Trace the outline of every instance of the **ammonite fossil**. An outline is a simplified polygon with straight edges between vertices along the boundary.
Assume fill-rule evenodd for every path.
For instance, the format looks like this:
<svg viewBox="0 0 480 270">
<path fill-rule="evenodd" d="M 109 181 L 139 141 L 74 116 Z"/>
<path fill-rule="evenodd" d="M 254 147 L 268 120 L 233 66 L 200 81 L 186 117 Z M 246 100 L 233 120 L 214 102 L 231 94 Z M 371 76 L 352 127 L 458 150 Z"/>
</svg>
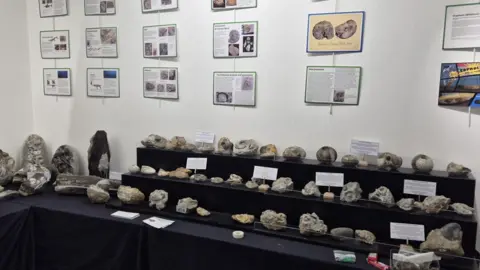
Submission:
<svg viewBox="0 0 480 270">
<path fill-rule="evenodd" d="M 349 20 L 344 23 L 340 25 L 336 26 L 335 31 L 337 37 L 341 39 L 347 39 L 351 37 L 356 33 L 357 29 L 357 23 L 353 20 Z"/>
<path fill-rule="evenodd" d="M 333 25 L 328 21 L 321 21 L 315 25 L 312 31 L 313 36 L 318 40 L 327 39 L 332 39 L 334 36 L 334 32 Z"/>
<path fill-rule="evenodd" d="M 238 42 L 240 38 L 240 34 L 239 31 L 235 30 L 231 30 L 229 34 L 229 38 L 228 42 L 231 43 L 236 43 Z"/>
</svg>

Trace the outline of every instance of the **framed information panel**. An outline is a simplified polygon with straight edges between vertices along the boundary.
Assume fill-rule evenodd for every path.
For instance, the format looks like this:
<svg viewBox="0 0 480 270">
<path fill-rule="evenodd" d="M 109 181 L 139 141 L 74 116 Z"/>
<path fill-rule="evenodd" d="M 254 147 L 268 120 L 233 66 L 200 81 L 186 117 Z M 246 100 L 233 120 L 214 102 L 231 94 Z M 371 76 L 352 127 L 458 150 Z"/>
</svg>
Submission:
<svg viewBox="0 0 480 270">
<path fill-rule="evenodd" d="M 86 28 L 86 54 L 87 58 L 118 58 L 118 49 L 117 42 L 118 44 L 117 31 L 117 27 L 103 27 L 101 28 Z"/>
<path fill-rule="evenodd" d="M 480 48 L 480 3 L 470 3 L 472 4 L 451 5 L 446 7 L 445 16 L 443 49 L 457 49 Z"/>
<path fill-rule="evenodd" d="M 255 106 L 256 100 L 256 72 L 213 72 L 213 83 L 214 87 L 213 96 L 213 104 L 216 105 L 245 106 Z"/>
<path fill-rule="evenodd" d="M 72 91 L 71 74 L 71 70 L 68 68 L 43 68 L 43 83 L 44 95 L 51 96 L 72 96 Z"/>
<path fill-rule="evenodd" d="M 86 16 L 99 15 L 115 15 L 116 13 L 116 4 L 115 0 L 84 0 L 84 6 L 85 14 Z"/>
<path fill-rule="evenodd" d="M 143 38 L 144 58 L 158 58 L 177 57 L 177 27 L 174 23 L 169 25 L 165 25 L 143 26 Z"/>
<path fill-rule="evenodd" d="M 68 15 L 68 4 L 67 0 L 38 0 L 39 6 L 39 13 L 41 18 L 52 17 L 63 16 Z"/>
<path fill-rule="evenodd" d="M 177 9 L 178 7 L 178 0 L 140 0 L 142 5 L 142 12 L 144 13 L 155 12 L 159 11 Z"/>
<path fill-rule="evenodd" d="M 212 5 L 212 10 L 227 10 L 236 9 L 249 8 L 253 8 L 257 7 L 257 0 L 210 0 Z"/>
<path fill-rule="evenodd" d="M 174 99 L 179 99 L 178 88 L 178 68 L 162 67 L 145 67 L 143 70 L 143 90 L 145 98 Z"/>
<path fill-rule="evenodd" d="M 257 57 L 258 31 L 258 21 L 249 21 L 247 22 L 237 22 L 215 23 L 213 26 L 213 54 L 214 58 L 227 58 L 250 57 Z"/>
<path fill-rule="evenodd" d="M 40 43 L 41 57 L 44 59 L 65 59 L 70 58 L 70 49 L 69 30 L 57 30 L 53 31 L 40 31 Z"/>
<path fill-rule="evenodd" d="M 116 98 L 120 97 L 120 70 L 117 68 L 87 68 L 87 97 L 101 97 Z"/>
</svg>

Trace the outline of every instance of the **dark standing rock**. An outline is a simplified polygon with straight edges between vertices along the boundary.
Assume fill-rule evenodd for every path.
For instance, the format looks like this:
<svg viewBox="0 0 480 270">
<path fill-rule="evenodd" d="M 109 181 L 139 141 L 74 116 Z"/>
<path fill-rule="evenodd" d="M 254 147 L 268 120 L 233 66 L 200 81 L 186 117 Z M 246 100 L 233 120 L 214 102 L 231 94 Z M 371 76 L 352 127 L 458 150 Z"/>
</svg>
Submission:
<svg viewBox="0 0 480 270">
<path fill-rule="evenodd" d="M 54 169 L 56 174 L 75 174 L 75 175 L 79 173 L 78 159 L 76 154 L 72 147 L 65 145 L 61 145 L 56 151 L 53 157 L 52 161 L 52 165 Z"/>
<path fill-rule="evenodd" d="M 5 185 L 11 182 L 14 174 L 15 164 L 15 160 L 7 153 L 0 150 L 0 185 Z"/>
<path fill-rule="evenodd" d="M 316 154 L 317 160 L 318 160 L 323 164 L 331 165 L 332 163 L 336 161 L 337 157 L 337 153 L 335 149 L 326 145 L 318 150 Z"/>
<path fill-rule="evenodd" d="M 107 133 L 102 130 L 96 132 L 90 141 L 90 146 L 88 152 L 88 163 L 89 175 L 98 176 L 104 178 L 109 178 L 110 164 L 111 155 L 108 142 Z"/>
</svg>

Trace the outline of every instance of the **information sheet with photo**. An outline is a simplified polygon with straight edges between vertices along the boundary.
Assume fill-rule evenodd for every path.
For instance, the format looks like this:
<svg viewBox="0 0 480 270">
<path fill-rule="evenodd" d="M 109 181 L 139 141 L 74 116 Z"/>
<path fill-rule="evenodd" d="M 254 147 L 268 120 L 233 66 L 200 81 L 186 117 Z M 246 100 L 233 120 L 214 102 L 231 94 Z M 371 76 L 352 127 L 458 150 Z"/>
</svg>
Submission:
<svg viewBox="0 0 480 270">
<path fill-rule="evenodd" d="M 213 53 L 214 57 L 222 58 L 223 57 L 257 57 L 258 27 L 258 21 L 251 21 L 249 22 L 239 22 L 217 23 L 213 24 Z"/>
<path fill-rule="evenodd" d="M 248 8 L 252 8 L 257 7 L 257 0 L 210 0 L 212 3 L 212 9 L 215 10 L 224 10 L 233 9 Z"/>
<path fill-rule="evenodd" d="M 59 30 L 55 31 L 40 31 L 40 41 L 41 57 L 44 59 L 53 59 L 70 58 L 69 30 Z"/>
<path fill-rule="evenodd" d="M 116 4 L 115 0 L 84 0 L 85 10 L 85 15 L 114 15 L 116 12 Z"/>
<path fill-rule="evenodd" d="M 471 4 L 456 5 L 446 6 L 445 24 L 444 33 L 443 49 L 455 49 L 480 48 L 480 3 L 473 3 Z"/>
<path fill-rule="evenodd" d="M 92 97 L 120 97 L 120 87 L 119 68 L 114 68 L 110 69 L 108 68 L 87 68 L 87 96 Z"/>
<path fill-rule="evenodd" d="M 439 96 L 438 101 L 438 105 L 443 106 L 463 106 L 465 107 L 475 105 L 476 97 L 480 96 L 480 62 L 464 62 L 462 63 L 442 63 L 440 71 Z"/>
<path fill-rule="evenodd" d="M 104 27 L 100 28 L 86 28 L 86 50 L 87 58 L 114 58 L 118 57 L 117 42 L 117 27 Z"/>
<path fill-rule="evenodd" d="M 144 97 L 147 98 L 177 99 L 179 98 L 178 89 L 178 68 L 162 67 L 149 67 L 143 69 L 143 81 Z"/>
<path fill-rule="evenodd" d="M 308 66 L 306 72 L 306 79 L 305 102 L 308 103 L 341 104 L 348 105 L 358 105 L 359 101 L 360 86 L 361 80 L 361 67 L 348 67 L 316 66 Z"/>
<path fill-rule="evenodd" d="M 214 99 L 213 103 L 216 105 L 247 106 L 255 106 L 256 86 L 256 72 L 214 72 Z"/>
<path fill-rule="evenodd" d="M 39 9 L 40 17 L 45 18 L 43 17 L 48 17 L 63 16 L 68 14 L 68 9 L 67 0 L 38 0 L 39 4 Z"/>
<path fill-rule="evenodd" d="M 66 68 L 44 68 L 43 71 L 44 91 L 44 95 L 61 96 L 72 96 L 71 85 L 71 74 L 70 69 Z"/>
<path fill-rule="evenodd" d="M 147 58 L 154 58 L 173 57 L 177 57 L 177 28 L 175 24 L 166 25 L 144 26 L 143 31 L 144 57 Z"/>
<path fill-rule="evenodd" d="M 142 12 L 152 12 L 164 10 L 177 9 L 178 7 L 178 0 L 140 0 L 142 4 Z"/>
</svg>

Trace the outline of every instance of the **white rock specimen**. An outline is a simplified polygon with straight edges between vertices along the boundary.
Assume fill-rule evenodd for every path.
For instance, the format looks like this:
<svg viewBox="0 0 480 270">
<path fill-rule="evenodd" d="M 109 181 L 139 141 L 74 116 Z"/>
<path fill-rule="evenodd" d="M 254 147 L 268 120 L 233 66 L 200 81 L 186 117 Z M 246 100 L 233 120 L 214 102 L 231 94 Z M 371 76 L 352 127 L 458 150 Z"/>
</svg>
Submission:
<svg viewBox="0 0 480 270">
<path fill-rule="evenodd" d="M 140 167 L 136 165 L 131 165 L 128 169 L 130 173 L 136 173 L 140 172 Z"/>
<path fill-rule="evenodd" d="M 107 179 L 103 179 L 99 181 L 96 185 L 97 186 L 106 191 L 107 191 L 111 188 L 111 184 L 109 180 Z"/>
<path fill-rule="evenodd" d="M 448 164 L 447 169 L 449 176 L 454 177 L 466 177 L 471 173 L 471 169 L 468 168 L 463 166 L 464 165 L 453 163 L 455 162 L 452 162 Z"/>
<path fill-rule="evenodd" d="M 138 204 L 144 201 L 145 197 L 145 196 L 139 189 L 121 185 L 118 190 L 117 192 L 117 196 L 120 201 L 125 204 Z"/>
<path fill-rule="evenodd" d="M 344 186 L 341 192 L 340 198 L 341 200 L 342 201 L 350 203 L 358 201 L 361 197 L 362 192 L 363 192 L 358 182 L 350 182 L 345 185 Z"/>
<path fill-rule="evenodd" d="M 293 182 L 291 178 L 287 177 L 282 177 L 273 182 L 272 187 L 272 191 L 273 191 L 280 193 L 284 193 L 293 190 Z"/>
<path fill-rule="evenodd" d="M 249 140 L 241 140 L 237 142 L 234 146 L 234 154 L 238 156 L 253 156 L 257 155 L 259 147 L 257 143 L 253 140 L 251 139 L 247 139 Z"/>
<path fill-rule="evenodd" d="M 90 146 L 88 150 L 88 163 L 89 175 L 98 176 L 107 179 L 109 178 L 110 166 L 111 155 L 108 142 L 107 133 L 102 130 L 98 130 L 90 140 Z"/>
<path fill-rule="evenodd" d="M 179 200 L 176 206 L 176 211 L 183 214 L 187 214 L 191 212 L 197 208 L 198 206 L 198 201 L 193 199 L 189 197 L 187 197 Z"/>
<path fill-rule="evenodd" d="M 360 162 L 357 156 L 353 155 L 347 155 L 343 156 L 341 161 L 344 166 L 347 167 L 355 167 L 360 164 L 358 163 Z"/>
<path fill-rule="evenodd" d="M 204 182 L 208 180 L 207 176 L 206 176 L 202 174 L 195 174 L 190 177 L 190 180 L 198 182 Z"/>
<path fill-rule="evenodd" d="M 269 145 L 262 146 L 260 149 L 260 157 L 263 158 L 275 158 L 278 152 L 276 146 L 273 144 L 267 144 Z"/>
<path fill-rule="evenodd" d="M 210 216 L 212 214 L 209 211 L 201 207 L 197 207 L 196 209 L 197 215 L 204 217 Z"/>
<path fill-rule="evenodd" d="M 310 181 L 310 182 L 306 184 L 304 188 L 302 190 L 302 194 L 305 196 L 312 196 L 319 197 L 321 196 L 321 192 L 320 192 L 318 187 L 314 181 Z"/>
<path fill-rule="evenodd" d="M 443 210 L 448 210 L 451 199 L 444 196 L 430 196 L 425 198 L 422 204 L 422 209 L 428 213 L 432 214 L 436 214 L 442 211 Z"/>
<path fill-rule="evenodd" d="M 387 152 L 379 154 L 377 161 L 378 168 L 389 171 L 394 171 L 401 167 L 403 160 L 402 158 L 398 156 L 388 152 Z"/>
<path fill-rule="evenodd" d="M 335 149 L 329 146 L 323 146 L 317 151 L 316 155 L 318 162 L 319 160 L 321 164 L 331 165 L 332 164 L 336 161 L 337 157 L 337 153 Z"/>
<path fill-rule="evenodd" d="M 180 150 L 184 147 L 185 147 L 187 143 L 185 138 L 180 136 L 174 136 L 166 145 L 166 149 L 171 150 Z"/>
<path fill-rule="evenodd" d="M 224 182 L 223 178 L 219 177 L 212 177 L 211 180 L 212 183 L 219 184 Z"/>
<path fill-rule="evenodd" d="M 233 150 L 233 144 L 228 138 L 224 137 L 223 137 L 218 141 L 218 145 L 217 154 L 230 155 L 232 154 Z"/>
<path fill-rule="evenodd" d="M 281 230 L 285 228 L 287 224 L 287 216 L 283 213 L 276 213 L 275 211 L 269 210 L 265 210 L 267 211 L 262 212 L 260 219 L 262 225 L 271 230 Z"/>
<path fill-rule="evenodd" d="M 166 191 L 162 190 L 156 190 L 149 194 L 149 205 L 150 207 L 154 207 L 154 205 L 157 210 L 161 210 L 165 208 L 168 201 L 168 194 Z"/>
<path fill-rule="evenodd" d="M 412 167 L 416 172 L 421 173 L 429 173 L 433 170 L 434 166 L 434 163 L 432 159 L 426 155 L 422 154 L 418 154 L 420 155 L 417 155 L 413 158 L 411 163 Z"/>
<path fill-rule="evenodd" d="M 52 167 L 56 174 L 72 174 L 77 175 L 79 172 L 79 165 L 78 156 L 75 151 L 71 146 L 65 145 L 61 145 L 56 151 L 52 159 Z"/>
<path fill-rule="evenodd" d="M 21 187 L 20 185 L 19 191 L 20 195 L 25 196 L 29 196 L 39 192 L 46 183 L 50 181 L 51 177 L 50 171 L 46 168 L 40 165 L 33 165 L 34 169 L 30 169 L 26 180 L 22 182 Z"/>
<path fill-rule="evenodd" d="M 5 190 L 5 191 L 0 192 L 0 200 L 8 199 L 11 198 L 16 197 L 20 194 L 19 193 L 18 191 L 9 190 Z"/>
<path fill-rule="evenodd" d="M 161 136 L 154 134 L 152 134 L 148 136 L 148 137 L 141 141 L 142 145 L 143 145 L 148 148 L 152 148 L 163 149 L 166 147 L 168 140 L 165 138 Z"/>
<path fill-rule="evenodd" d="M 156 170 L 153 168 L 149 166 L 142 166 L 140 172 L 143 174 L 148 175 L 152 175 L 156 173 Z"/>
<path fill-rule="evenodd" d="M 473 216 L 474 210 L 474 208 L 462 203 L 455 203 L 449 206 L 458 214 L 466 216 Z"/>
<path fill-rule="evenodd" d="M 286 148 L 283 153 L 283 156 L 285 160 L 296 161 L 303 159 L 306 157 L 306 153 L 304 149 L 300 147 L 296 146 L 293 146 Z"/>
<path fill-rule="evenodd" d="M 162 169 L 161 168 L 158 172 L 158 176 L 164 177 L 169 176 L 170 172 L 166 171 Z"/>
<path fill-rule="evenodd" d="M 358 240 L 367 244 L 373 245 L 373 244 L 376 240 L 376 239 L 375 235 L 371 232 L 366 230 L 356 230 L 355 233 L 355 238 Z"/>
<path fill-rule="evenodd" d="M 258 188 L 258 185 L 256 181 L 253 181 L 252 180 L 248 181 L 245 185 L 246 187 L 250 189 L 254 189 Z"/>
<path fill-rule="evenodd" d="M 369 194 L 369 200 L 377 202 L 388 207 L 391 207 L 395 205 L 395 200 L 392 193 L 391 192 L 387 187 L 383 186 L 382 186 L 378 188 L 373 192 Z"/>
<path fill-rule="evenodd" d="M 324 235 L 328 232 L 328 228 L 327 225 L 325 225 L 323 220 L 319 219 L 319 218 L 316 213 L 309 214 L 307 213 L 308 214 L 303 214 L 300 218 L 299 225 L 300 233 L 304 235 L 312 235 L 319 236 Z"/>
<path fill-rule="evenodd" d="M 91 186 L 87 188 L 87 195 L 89 199 L 92 203 L 98 204 L 102 204 L 108 202 L 110 198 L 110 196 L 108 192 L 98 186 L 92 185 Z"/>
<path fill-rule="evenodd" d="M 426 241 L 420 245 L 420 251 L 431 251 L 445 253 L 453 254 L 459 256 L 464 256 L 464 251 L 462 245 L 463 232 L 460 225 L 456 223 L 449 223 L 440 229 L 436 229 L 431 231 L 428 235 Z"/>
<path fill-rule="evenodd" d="M 229 184 L 232 185 L 240 185 L 244 184 L 242 182 L 243 180 L 241 176 L 235 174 L 231 174 L 229 179 L 226 181 L 224 182 Z"/>
<path fill-rule="evenodd" d="M 235 215 L 232 215 L 232 219 L 240 223 L 245 224 L 250 224 L 254 223 L 255 217 L 254 215 L 244 214 L 239 214 Z"/>
<path fill-rule="evenodd" d="M 263 184 L 259 186 L 258 189 L 260 192 L 264 192 L 264 193 L 268 191 L 270 188 L 271 187 L 267 184 Z"/>
<path fill-rule="evenodd" d="M 350 228 L 344 227 L 338 227 L 340 228 L 335 228 L 330 231 L 330 233 L 334 239 L 338 240 L 342 240 L 353 239 L 354 237 L 354 230 Z"/>
<path fill-rule="evenodd" d="M 409 211 L 413 210 L 414 206 L 415 200 L 411 198 L 403 198 L 397 202 L 397 206 L 401 209 L 405 211 Z"/>
<path fill-rule="evenodd" d="M 8 184 L 12 181 L 14 173 L 15 165 L 15 160 L 7 153 L 0 150 L 0 185 L 4 185 Z"/>
</svg>

